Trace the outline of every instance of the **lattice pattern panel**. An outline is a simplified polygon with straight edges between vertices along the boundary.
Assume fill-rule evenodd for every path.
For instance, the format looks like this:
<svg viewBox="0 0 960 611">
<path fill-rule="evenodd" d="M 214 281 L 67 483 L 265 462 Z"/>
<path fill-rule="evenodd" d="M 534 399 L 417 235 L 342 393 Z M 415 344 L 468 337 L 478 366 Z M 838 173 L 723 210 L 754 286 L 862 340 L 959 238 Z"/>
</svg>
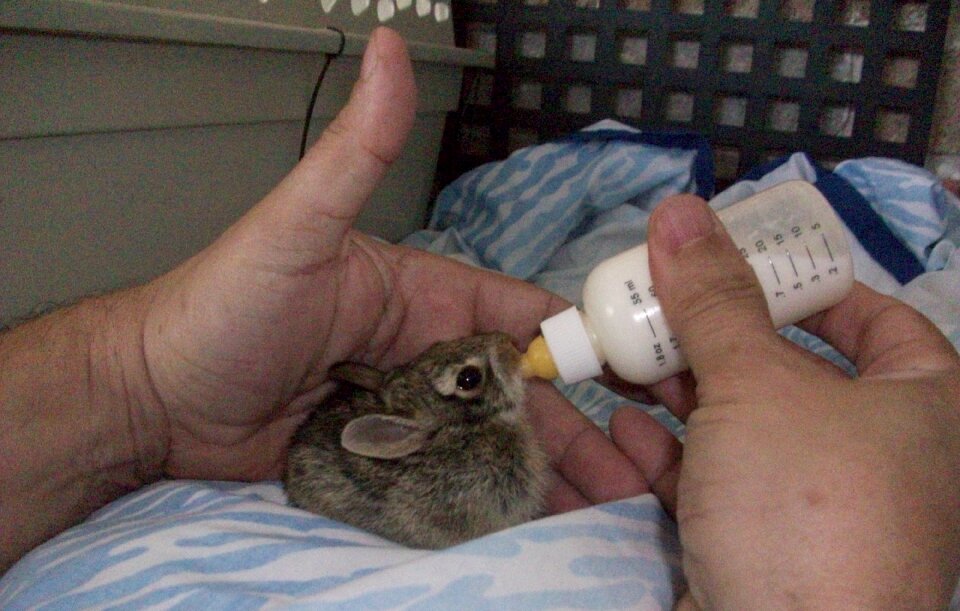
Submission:
<svg viewBox="0 0 960 611">
<path fill-rule="evenodd" d="M 496 69 L 468 72 L 459 115 L 447 131 L 444 175 L 451 178 L 481 162 L 505 157 L 512 150 L 574 130 L 606 117 L 643 128 L 696 131 L 708 137 L 714 146 L 718 178 L 729 180 L 757 164 L 791 151 L 806 151 L 825 164 L 852 157 L 880 154 L 922 164 L 930 130 L 949 7 L 947 0 L 781 0 L 459 0 L 453 4 L 458 45 L 496 52 Z"/>
</svg>

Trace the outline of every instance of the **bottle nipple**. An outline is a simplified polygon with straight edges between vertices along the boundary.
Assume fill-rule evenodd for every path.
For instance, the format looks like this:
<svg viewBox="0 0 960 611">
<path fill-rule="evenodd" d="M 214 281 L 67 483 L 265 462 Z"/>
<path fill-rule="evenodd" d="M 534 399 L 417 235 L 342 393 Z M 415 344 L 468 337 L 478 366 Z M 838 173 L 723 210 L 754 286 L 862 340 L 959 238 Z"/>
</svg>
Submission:
<svg viewBox="0 0 960 611">
<path fill-rule="evenodd" d="M 529 345 L 526 352 L 521 356 L 520 367 L 523 378 L 539 377 L 544 379 L 551 380 L 557 378 L 559 374 L 551 354 L 543 337 L 538 335 Z"/>
</svg>

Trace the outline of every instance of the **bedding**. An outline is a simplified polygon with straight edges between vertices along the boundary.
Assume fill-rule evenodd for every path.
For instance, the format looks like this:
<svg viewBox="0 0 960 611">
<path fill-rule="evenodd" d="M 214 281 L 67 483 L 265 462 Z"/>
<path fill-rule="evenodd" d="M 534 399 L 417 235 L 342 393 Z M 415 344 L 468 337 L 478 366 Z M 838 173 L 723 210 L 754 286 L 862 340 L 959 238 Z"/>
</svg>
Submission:
<svg viewBox="0 0 960 611">
<path fill-rule="evenodd" d="M 652 495 L 646 495 L 538 520 L 441 551 L 407 549 L 343 524 L 287 506 L 279 482 L 249 484 L 205 481 L 163 481 L 124 497 L 30 553 L 0 579 L 0 609 L 167 608 L 246 609 L 284 608 L 429 609 L 668 609 L 683 588 L 676 528 Z M 597 262 L 644 240 L 647 220 L 653 207 L 667 195 L 691 191 L 707 198 L 714 192 L 711 152 L 704 139 L 688 134 L 641 133 L 610 120 L 557 141 L 521 150 L 504 161 L 482 166 L 462 177 L 440 193 L 428 228 L 409 236 L 405 243 L 532 281 L 576 303 L 584 277 Z M 960 343 L 960 201 L 924 169 L 889 159 L 851 159 L 827 171 L 799 152 L 758 168 L 710 201 L 718 209 L 779 181 L 800 178 L 813 182 L 826 195 L 845 222 L 854 253 L 857 279 L 917 307 L 940 327 L 956 347 Z M 602 428 L 615 408 L 628 402 L 590 380 L 560 390 Z M 829 346 L 793 327 L 782 334 L 853 372 L 853 367 Z M 683 427 L 660 406 L 639 405 L 683 437 Z"/>
</svg>

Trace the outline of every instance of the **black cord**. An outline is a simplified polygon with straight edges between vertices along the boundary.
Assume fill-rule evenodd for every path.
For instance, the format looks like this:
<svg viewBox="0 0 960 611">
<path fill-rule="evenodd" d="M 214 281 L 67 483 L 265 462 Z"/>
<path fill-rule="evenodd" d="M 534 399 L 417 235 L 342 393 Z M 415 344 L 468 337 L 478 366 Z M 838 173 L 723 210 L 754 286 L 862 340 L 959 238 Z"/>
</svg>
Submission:
<svg viewBox="0 0 960 611">
<path fill-rule="evenodd" d="M 340 36 L 340 44 L 336 53 L 325 53 L 325 61 L 320 72 L 308 106 L 303 127 L 299 155 L 299 159 L 303 158 L 305 154 L 310 124 L 319 91 L 327 71 L 333 59 L 341 56 L 344 50 L 346 39 L 343 31 L 333 26 L 326 26 L 326 29 L 337 32 Z"/>
</svg>

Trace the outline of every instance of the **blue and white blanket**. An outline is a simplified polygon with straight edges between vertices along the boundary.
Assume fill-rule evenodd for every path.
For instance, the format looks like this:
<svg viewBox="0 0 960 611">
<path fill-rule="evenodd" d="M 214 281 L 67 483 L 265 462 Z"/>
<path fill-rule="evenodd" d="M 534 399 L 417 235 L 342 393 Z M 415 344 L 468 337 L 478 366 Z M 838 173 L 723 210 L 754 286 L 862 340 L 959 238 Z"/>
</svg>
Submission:
<svg viewBox="0 0 960 611">
<path fill-rule="evenodd" d="M 166 608 L 255 609 L 280 607 L 348 609 L 667 609 L 683 588 L 676 528 L 650 494 L 539 520 L 442 551 L 410 550 L 336 522 L 286 506 L 279 483 L 161 482 L 118 500 L 31 553 L 0 579 L 0 609 Z M 440 195 L 428 229 L 410 236 L 406 243 L 524 278 L 577 302 L 584 277 L 598 261 L 643 241 L 650 210 L 666 196 L 687 191 L 709 196 L 713 192 L 712 163 L 707 143 L 690 135 L 642 134 L 610 121 L 565 139 L 519 151 L 505 161 L 484 166 L 463 176 Z M 775 182 L 802 177 L 821 188 L 846 222 L 854 248 L 856 275 L 862 281 L 914 305 L 939 325 L 956 347 L 960 341 L 960 202 L 923 169 L 887 159 L 848 160 L 829 172 L 815 166 L 804 154 L 796 154 L 761 168 L 711 201 L 719 209 Z M 611 411 L 625 401 L 590 381 L 562 389 L 582 410 L 604 428 Z M 844 362 L 830 347 L 794 328 L 783 333 L 836 362 Z M 659 406 L 643 406 L 680 434 L 683 429 Z"/>
</svg>

